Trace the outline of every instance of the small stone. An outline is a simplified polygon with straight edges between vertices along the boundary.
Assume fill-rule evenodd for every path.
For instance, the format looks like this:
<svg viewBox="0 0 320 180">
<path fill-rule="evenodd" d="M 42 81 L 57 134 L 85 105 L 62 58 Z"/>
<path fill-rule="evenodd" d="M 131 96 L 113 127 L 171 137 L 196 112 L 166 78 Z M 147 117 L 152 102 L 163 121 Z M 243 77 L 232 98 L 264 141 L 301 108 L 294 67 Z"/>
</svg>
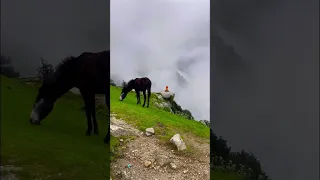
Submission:
<svg viewBox="0 0 320 180">
<path fill-rule="evenodd" d="M 151 136 L 154 135 L 155 132 L 153 128 L 147 128 L 146 130 L 146 134 L 147 136 Z"/>
<path fill-rule="evenodd" d="M 152 164 L 150 160 L 149 162 L 148 160 L 144 162 L 144 166 L 147 167 L 148 167 Z"/>
<path fill-rule="evenodd" d="M 185 175 L 188 171 L 189 170 L 184 170 L 183 172 Z"/>
<path fill-rule="evenodd" d="M 123 142 L 123 139 L 119 139 L 120 142 Z"/>
<path fill-rule="evenodd" d="M 170 165 L 170 168 L 174 170 L 177 169 L 177 166 L 173 163 L 168 164 Z"/>
</svg>

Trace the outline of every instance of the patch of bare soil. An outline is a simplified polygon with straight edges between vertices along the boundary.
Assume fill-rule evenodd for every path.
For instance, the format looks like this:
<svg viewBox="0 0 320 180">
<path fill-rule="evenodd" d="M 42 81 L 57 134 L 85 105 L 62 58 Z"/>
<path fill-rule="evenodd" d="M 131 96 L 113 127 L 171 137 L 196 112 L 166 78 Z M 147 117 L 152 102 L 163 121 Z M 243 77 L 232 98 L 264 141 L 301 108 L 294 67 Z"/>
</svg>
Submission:
<svg viewBox="0 0 320 180">
<path fill-rule="evenodd" d="M 111 135 L 118 137 L 124 135 L 133 134 L 137 137 L 135 140 L 128 142 L 122 150 L 121 155 L 113 162 L 111 162 L 111 174 L 114 180 L 171 180 L 203 180 L 210 179 L 210 160 L 209 156 L 210 150 L 210 144 L 190 134 L 183 134 L 185 143 L 186 143 L 189 149 L 184 152 L 178 152 L 174 146 L 171 146 L 160 143 L 158 139 L 154 136 L 147 137 L 144 133 L 137 130 L 121 120 L 112 117 L 111 123 L 113 131 L 111 127 Z"/>
<path fill-rule="evenodd" d="M 4 165 L 6 166 L 1 166 L 1 177 L 0 179 L 3 180 L 18 180 L 17 176 L 13 173 L 16 171 L 19 171 L 23 169 L 21 167 L 17 167 L 12 165 Z"/>
</svg>

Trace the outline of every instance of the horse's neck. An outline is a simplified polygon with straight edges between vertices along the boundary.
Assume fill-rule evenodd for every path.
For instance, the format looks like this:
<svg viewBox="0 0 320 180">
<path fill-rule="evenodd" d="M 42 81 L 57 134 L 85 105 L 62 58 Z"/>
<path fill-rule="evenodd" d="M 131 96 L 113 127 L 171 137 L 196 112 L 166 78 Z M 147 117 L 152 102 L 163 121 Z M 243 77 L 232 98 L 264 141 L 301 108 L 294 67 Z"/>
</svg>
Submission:
<svg viewBox="0 0 320 180">
<path fill-rule="evenodd" d="M 59 81 L 55 83 L 55 88 L 53 90 L 56 97 L 55 98 L 55 102 L 58 99 L 74 87 L 75 86 L 70 83 L 62 82 L 60 82 Z"/>
<path fill-rule="evenodd" d="M 132 92 L 132 88 L 133 90 L 134 88 L 130 86 L 131 87 L 128 87 L 127 92 L 128 94 L 131 90 Z"/>
</svg>

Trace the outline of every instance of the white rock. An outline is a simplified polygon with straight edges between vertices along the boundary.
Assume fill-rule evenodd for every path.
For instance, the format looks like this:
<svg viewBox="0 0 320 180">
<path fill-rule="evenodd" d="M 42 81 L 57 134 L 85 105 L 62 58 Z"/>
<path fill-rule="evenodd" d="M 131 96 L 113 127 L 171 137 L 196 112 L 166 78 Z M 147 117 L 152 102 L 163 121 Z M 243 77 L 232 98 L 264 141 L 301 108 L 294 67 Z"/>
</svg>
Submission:
<svg viewBox="0 0 320 180">
<path fill-rule="evenodd" d="M 116 131 L 123 128 L 121 128 L 121 127 L 113 125 L 110 125 L 110 130 L 112 131 Z"/>
<path fill-rule="evenodd" d="M 147 128 L 146 130 L 146 134 L 147 136 L 151 136 L 154 135 L 155 132 L 153 128 Z"/>
<path fill-rule="evenodd" d="M 182 151 L 186 149 L 187 149 L 187 148 L 183 140 L 182 140 L 180 135 L 179 134 L 175 134 L 170 140 L 171 143 L 175 144 L 178 150 L 178 151 Z"/>
<path fill-rule="evenodd" d="M 177 166 L 173 163 L 168 164 L 170 165 L 170 168 L 174 170 L 177 169 Z"/>
<path fill-rule="evenodd" d="M 161 91 L 163 92 L 160 92 L 163 99 L 170 99 L 171 96 L 173 96 L 173 94 L 169 92 Z"/>
<path fill-rule="evenodd" d="M 144 164 L 145 167 L 149 167 L 152 163 L 151 161 L 145 161 Z"/>
</svg>

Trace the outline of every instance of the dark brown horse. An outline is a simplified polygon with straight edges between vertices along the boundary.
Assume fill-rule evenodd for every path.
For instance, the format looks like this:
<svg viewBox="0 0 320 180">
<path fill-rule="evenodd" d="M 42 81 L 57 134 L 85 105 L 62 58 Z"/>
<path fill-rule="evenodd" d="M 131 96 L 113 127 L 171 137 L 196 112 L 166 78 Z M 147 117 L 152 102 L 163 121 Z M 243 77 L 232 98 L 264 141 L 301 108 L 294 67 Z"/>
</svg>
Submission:
<svg viewBox="0 0 320 180">
<path fill-rule="evenodd" d="M 71 56 L 64 59 L 56 68 L 54 73 L 45 78 L 38 92 L 33 108 L 30 119 L 30 124 L 40 124 L 40 121 L 47 117 L 52 110 L 57 99 L 74 87 L 79 89 L 83 98 L 85 106 L 85 111 L 87 118 L 87 126 L 86 135 L 90 135 L 91 133 L 98 134 L 98 125 L 96 120 L 95 105 L 95 94 L 105 94 L 105 101 L 109 112 L 110 102 L 109 98 L 110 90 L 109 84 L 110 68 L 110 50 L 97 53 L 85 52 L 76 58 Z M 104 143 L 108 143 L 110 139 L 110 127 L 108 127 L 108 131 L 104 139 Z"/>
<path fill-rule="evenodd" d="M 152 83 L 150 79 L 146 77 L 142 77 L 144 78 L 138 78 L 130 80 L 125 87 L 123 87 L 120 97 L 120 101 L 124 100 L 128 92 L 129 92 L 133 89 L 135 90 L 137 98 L 137 104 L 141 104 L 140 97 L 140 91 L 142 91 L 144 96 L 144 102 L 142 106 L 143 107 L 145 106 L 146 98 L 146 89 L 148 92 L 148 98 L 147 107 L 149 107 L 149 101 L 151 93 L 151 89 Z"/>
</svg>

